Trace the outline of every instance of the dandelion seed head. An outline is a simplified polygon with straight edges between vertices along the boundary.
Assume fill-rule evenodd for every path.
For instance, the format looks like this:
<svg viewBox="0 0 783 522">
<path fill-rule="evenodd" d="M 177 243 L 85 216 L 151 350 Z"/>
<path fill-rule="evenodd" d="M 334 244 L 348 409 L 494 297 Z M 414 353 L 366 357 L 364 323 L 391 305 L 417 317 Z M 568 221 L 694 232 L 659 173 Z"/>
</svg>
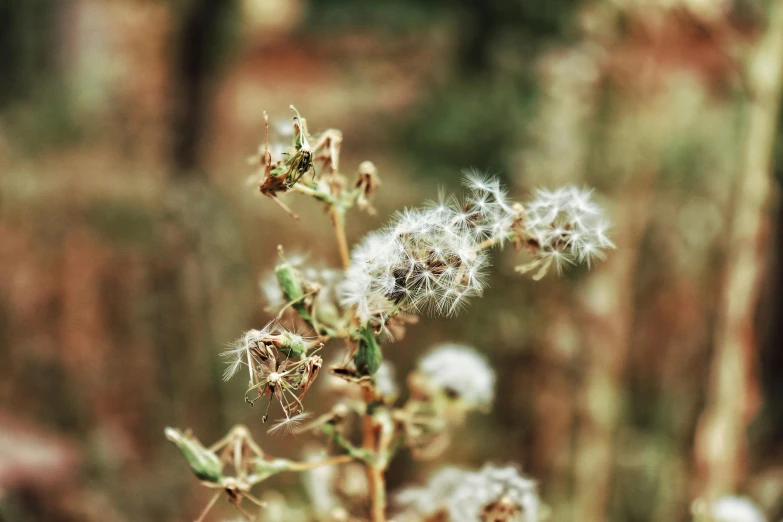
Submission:
<svg viewBox="0 0 783 522">
<path fill-rule="evenodd" d="M 418 366 L 418 370 L 427 377 L 434 386 L 455 395 L 466 404 L 475 408 L 487 408 L 493 403 L 496 377 L 486 358 L 470 347 L 453 344 L 444 344 L 435 348 L 421 359 Z"/>
<path fill-rule="evenodd" d="M 759 508 L 753 501 L 746 497 L 730 496 L 724 496 L 714 501 L 709 505 L 708 514 L 712 522 L 766 522 L 765 517 Z"/>
<path fill-rule="evenodd" d="M 574 186 L 568 186 L 552 191 L 540 189 L 535 191 L 535 197 L 525 205 L 526 213 L 524 232 L 531 239 L 535 248 L 534 261 L 522 267 L 518 267 L 518 271 L 525 272 L 536 269 L 535 278 L 541 278 L 552 266 L 560 273 L 566 266 L 583 263 L 591 267 L 594 262 L 605 258 L 605 250 L 615 247 L 606 234 L 609 227 L 601 209 L 592 199 L 592 191 L 578 188 Z"/>
<path fill-rule="evenodd" d="M 522 476 L 515 466 L 497 467 L 486 464 L 480 471 L 464 475 L 448 497 L 447 503 L 450 522 L 475 522 L 485 520 L 509 522 L 537 522 L 540 503 L 534 482 Z"/>
<path fill-rule="evenodd" d="M 411 487 L 401 490 L 395 497 L 396 504 L 404 509 L 402 520 L 419 520 L 434 516 L 445 508 L 445 502 L 469 472 L 455 467 L 445 467 L 434 473 L 423 487 Z"/>
<path fill-rule="evenodd" d="M 374 318 L 383 323 L 392 311 L 428 312 L 448 315 L 456 311 L 455 307 L 443 305 L 457 294 L 463 298 L 480 294 L 483 288 L 483 278 L 479 276 L 489 263 L 486 254 L 476 251 L 471 235 L 455 227 L 448 212 L 442 211 L 441 206 L 424 210 L 407 210 L 397 215 L 391 225 L 381 231 L 370 234 L 353 251 L 351 264 L 340 287 L 342 305 L 347 307 L 356 306 L 359 318 L 365 322 Z"/>
<path fill-rule="evenodd" d="M 406 209 L 398 213 L 386 228 L 368 235 L 353 251 L 351 264 L 339 288 L 341 303 L 344 307 L 356 307 L 359 318 L 364 322 L 372 320 L 381 327 L 392 312 L 426 312 L 442 315 L 457 314 L 469 298 L 480 294 L 484 286 L 484 272 L 488 265 L 488 258 L 483 248 L 478 248 L 479 243 L 491 238 L 501 245 L 508 237 L 512 226 L 519 217 L 519 211 L 507 201 L 506 194 L 496 179 L 472 171 L 466 173 L 465 182 L 469 194 L 462 204 L 457 198 L 440 193 L 438 199 L 422 209 Z"/>
</svg>

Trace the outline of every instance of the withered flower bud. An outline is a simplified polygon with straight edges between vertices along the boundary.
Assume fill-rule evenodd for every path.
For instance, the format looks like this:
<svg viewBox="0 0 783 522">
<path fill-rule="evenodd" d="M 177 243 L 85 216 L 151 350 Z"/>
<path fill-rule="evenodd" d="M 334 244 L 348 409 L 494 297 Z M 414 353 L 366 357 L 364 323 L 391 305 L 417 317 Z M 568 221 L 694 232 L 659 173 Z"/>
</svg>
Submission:
<svg viewBox="0 0 783 522">
<path fill-rule="evenodd" d="M 372 206 L 372 202 L 375 192 L 380 185 L 380 179 L 378 175 L 376 166 L 370 161 L 364 161 L 359 165 L 357 178 L 354 187 L 360 191 L 357 200 L 357 204 L 360 209 L 366 211 L 371 214 L 375 214 L 375 210 Z"/>
</svg>

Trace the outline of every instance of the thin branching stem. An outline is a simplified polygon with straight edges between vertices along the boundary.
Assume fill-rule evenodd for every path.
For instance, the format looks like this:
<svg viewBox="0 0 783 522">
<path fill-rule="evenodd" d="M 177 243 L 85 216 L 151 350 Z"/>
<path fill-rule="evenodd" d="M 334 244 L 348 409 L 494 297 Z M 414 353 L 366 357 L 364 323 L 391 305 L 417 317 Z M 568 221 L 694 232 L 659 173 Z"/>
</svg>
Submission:
<svg viewBox="0 0 783 522">
<path fill-rule="evenodd" d="M 344 220 L 343 212 L 336 206 L 332 205 L 330 208 L 330 217 L 335 230 L 336 238 L 341 261 L 343 268 L 346 269 L 350 267 L 350 256 L 349 249 L 345 233 Z"/>
<path fill-rule="evenodd" d="M 509 233 L 502 235 L 492 237 L 485 240 L 475 246 L 475 250 L 478 251 L 493 247 L 513 237 L 513 233 L 509 231 Z"/>
<path fill-rule="evenodd" d="M 334 456 L 323 460 L 310 462 L 291 462 L 289 465 L 289 471 L 299 472 L 306 471 L 317 468 L 322 467 L 347 463 L 355 460 L 355 458 L 347 454 L 345 455 Z"/>
<path fill-rule="evenodd" d="M 215 504 L 222 493 L 222 491 L 218 491 L 218 492 L 214 494 L 196 521 L 197 522 L 202 522 L 206 516 Z"/>
<path fill-rule="evenodd" d="M 332 196 L 326 193 L 317 190 L 313 188 L 302 183 L 298 183 L 293 186 L 292 190 L 294 190 L 314 198 L 323 202 L 331 206 L 335 206 L 336 202 Z"/>
</svg>

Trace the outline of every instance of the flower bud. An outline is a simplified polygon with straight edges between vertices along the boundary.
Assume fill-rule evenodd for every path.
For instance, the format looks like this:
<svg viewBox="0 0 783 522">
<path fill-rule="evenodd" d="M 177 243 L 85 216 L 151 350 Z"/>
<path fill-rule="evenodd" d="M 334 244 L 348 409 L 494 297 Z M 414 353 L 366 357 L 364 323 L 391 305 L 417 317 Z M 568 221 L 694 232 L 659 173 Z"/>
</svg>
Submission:
<svg viewBox="0 0 783 522">
<path fill-rule="evenodd" d="M 300 356 L 306 354 L 308 347 L 307 342 L 303 336 L 287 331 L 283 331 L 280 335 L 279 349 L 284 353 L 290 357 Z"/>
<path fill-rule="evenodd" d="M 222 470 L 223 466 L 218 457 L 211 451 L 203 447 L 197 439 L 184 434 L 178 429 L 167 427 L 164 432 L 166 437 L 176 445 L 187 461 L 197 478 L 207 482 L 219 483 L 222 479 Z"/>
<path fill-rule="evenodd" d="M 288 302 L 293 302 L 292 307 L 300 316 L 304 320 L 309 323 L 312 323 L 312 318 L 307 309 L 303 299 L 305 294 L 302 276 L 299 271 L 288 263 L 284 262 L 275 267 L 275 275 L 285 298 Z"/>
</svg>

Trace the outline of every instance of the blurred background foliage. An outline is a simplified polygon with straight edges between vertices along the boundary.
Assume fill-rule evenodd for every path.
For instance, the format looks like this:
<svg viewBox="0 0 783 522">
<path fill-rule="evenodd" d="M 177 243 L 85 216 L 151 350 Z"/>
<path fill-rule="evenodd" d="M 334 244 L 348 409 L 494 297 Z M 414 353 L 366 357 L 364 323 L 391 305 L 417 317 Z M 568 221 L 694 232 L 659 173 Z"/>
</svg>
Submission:
<svg viewBox="0 0 783 522">
<path fill-rule="evenodd" d="M 193 520 L 207 498 L 163 435 L 164 425 L 188 426 L 208 444 L 239 421 L 247 424 L 271 454 L 295 458 L 304 441 L 267 437 L 258 412 L 243 404 L 241 382 L 222 383 L 219 350 L 243 331 L 269 321 L 258 287 L 259 276 L 274 266 L 277 244 L 338 266 L 326 215 L 290 197 L 302 220 L 295 223 L 247 184 L 247 160 L 262 139 L 264 109 L 274 122 L 288 121 L 291 102 L 307 117 L 311 132 L 333 127 L 344 131 L 343 164 L 348 172 L 367 158 L 380 167 L 379 216 L 348 223 L 351 240 L 382 224 L 394 210 L 435 197 L 438 185 L 458 193 L 461 168 L 473 167 L 499 174 L 520 200 L 537 187 L 592 185 L 613 216 L 616 250 L 605 265 L 534 283 L 515 274 L 513 252 L 498 255 L 487 293 L 457 319 L 425 319 L 384 352 L 404 376 L 428 346 L 451 339 L 486 350 L 498 372 L 498 400 L 491 415 L 477 415 L 437 463 L 415 463 L 404 454 L 389 472 L 391 489 L 416 481 L 441 465 L 515 461 L 537 480 L 555 521 L 686 521 L 692 499 L 708 492 L 751 494 L 774 520 L 783 516 L 783 334 L 780 264 L 783 215 L 774 203 L 781 172 L 762 191 L 759 226 L 743 233 L 762 241 L 748 245 L 730 223 L 740 209 L 752 92 L 744 71 L 763 35 L 782 31 L 757 0 L 358 1 L 354 0 L 1 0 L 0 7 L 0 498 L 1 521 Z M 736 300 L 750 320 L 735 377 L 715 378 L 725 360 L 720 327 L 726 320 L 732 252 L 754 252 L 759 299 Z M 739 430 L 725 461 L 715 465 L 698 432 L 710 424 L 705 412 L 726 393 L 738 402 L 725 421 Z M 269 482 L 294 504 L 305 501 L 297 476 Z M 323 412 L 331 402 L 326 388 L 309 396 L 311 408 Z"/>
</svg>

